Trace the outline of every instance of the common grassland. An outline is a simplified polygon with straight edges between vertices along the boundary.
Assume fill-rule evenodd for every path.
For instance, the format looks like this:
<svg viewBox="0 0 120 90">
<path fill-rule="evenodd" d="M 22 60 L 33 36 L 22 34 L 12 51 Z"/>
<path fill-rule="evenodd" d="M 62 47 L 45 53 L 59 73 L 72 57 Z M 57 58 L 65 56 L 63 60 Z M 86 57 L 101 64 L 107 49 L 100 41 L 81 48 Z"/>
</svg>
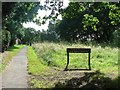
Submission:
<svg viewBox="0 0 120 90">
<path fill-rule="evenodd" d="M 108 46 L 105 46 L 103 47 L 99 45 L 93 46 L 95 45 L 87 45 L 79 43 L 75 43 L 71 44 L 67 43 L 51 43 L 46 42 L 42 43 L 37 43 L 32 46 L 34 47 L 29 47 L 28 50 L 28 61 L 29 59 L 28 66 L 28 70 L 32 77 L 29 83 L 30 87 L 39 88 L 48 88 L 55 87 L 57 86 L 59 81 L 61 86 L 66 87 L 65 86 L 66 85 L 65 82 L 66 82 L 74 77 L 81 78 L 85 72 L 91 73 L 95 72 L 98 72 L 95 77 L 93 73 L 93 80 L 96 76 L 97 80 L 99 78 L 106 80 L 105 77 L 107 77 L 111 80 L 118 79 L 118 48 L 112 48 Z M 91 48 L 91 71 L 64 71 L 64 69 L 66 65 L 66 48 L 69 48 L 67 47 L 85 48 Z M 68 68 L 71 69 L 88 69 L 88 54 L 79 53 L 72 53 L 74 54 L 70 54 L 70 62 Z M 115 82 L 113 86 L 116 86 L 117 82 L 118 81 L 113 81 Z M 61 84 L 61 81 L 63 84 L 64 82 L 64 86 Z M 109 86 L 111 85 L 106 84 Z M 102 81 L 101 83 L 103 83 Z M 109 81 L 108 82 L 109 84 Z M 112 83 L 113 85 L 113 82 Z"/>
</svg>

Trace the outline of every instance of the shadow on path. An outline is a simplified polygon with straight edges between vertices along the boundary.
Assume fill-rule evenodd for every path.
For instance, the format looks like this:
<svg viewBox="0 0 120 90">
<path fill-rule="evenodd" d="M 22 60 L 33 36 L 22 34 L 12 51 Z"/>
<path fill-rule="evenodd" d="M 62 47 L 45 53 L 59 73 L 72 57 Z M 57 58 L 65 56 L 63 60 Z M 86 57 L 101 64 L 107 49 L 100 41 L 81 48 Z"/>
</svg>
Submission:
<svg viewBox="0 0 120 90">
<path fill-rule="evenodd" d="M 15 46 L 13 46 L 9 48 L 5 51 L 13 51 L 15 49 L 19 49 L 19 47 Z"/>
<path fill-rule="evenodd" d="M 107 89 L 111 90 L 115 89 L 113 90 L 118 90 L 118 83 L 119 85 L 118 81 L 120 81 L 120 78 L 117 78 L 113 80 L 108 77 L 104 77 L 106 76 L 104 74 L 99 72 L 100 71 L 96 71 L 96 72 L 87 73 L 86 72 L 84 76 L 80 78 L 74 77 L 70 79 L 65 81 L 66 82 L 60 82 L 56 83 L 54 88 L 53 89 L 57 90 L 59 88 L 65 89 L 66 90 L 68 87 L 68 89 L 73 88 L 85 89 L 98 90 L 109 90 Z"/>
</svg>

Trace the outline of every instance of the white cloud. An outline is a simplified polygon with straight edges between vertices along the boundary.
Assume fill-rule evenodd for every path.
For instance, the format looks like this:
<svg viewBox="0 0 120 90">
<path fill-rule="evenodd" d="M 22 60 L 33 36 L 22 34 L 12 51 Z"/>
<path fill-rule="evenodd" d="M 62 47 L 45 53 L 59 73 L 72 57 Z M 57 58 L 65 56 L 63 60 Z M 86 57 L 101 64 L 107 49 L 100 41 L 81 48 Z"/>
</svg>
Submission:
<svg viewBox="0 0 120 90">
<path fill-rule="evenodd" d="M 49 22 L 46 23 L 46 24 L 39 26 L 36 24 L 32 22 L 26 22 L 28 23 L 23 23 L 23 26 L 26 28 L 34 28 L 37 32 L 38 30 L 42 31 L 42 29 L 47 30 L 48 28 L 48 26 Z"/>
<path fill-rule="evenodd" d="M 34 28 L 37 32 L 38 30 L 42 31 L 42 29 L 47 30 L 48 29 L 49 21 L 48 19 L 47 22 L 43 25 L 39 26 L 36 24 L 32 22 L 23 23 L 23 26 L 26 28 L 30 28 L 28 27 Z M 39 9 L 38 11 L 38 15 L 36 16 L 37 20 L 40 16 L 41 20 L 44 16 L 49 16 L 51 12 L 51 10 L 46 10 L 48 11 L 42 10 Z M 63 8 L 66 8 L 69 4 L 69 0 L 63 0 Z M 57 19 L 62 20 L 62 16 L 60 14 Z M 41 4 L 44 5 L 44 1 L 47 1 L 45 0 L 40 0 Z"/>
<path fill-rule="evenodd" d="M 70 2 L 69 0 L 63 0 L 63 8 L 69 7 L 68 6 Z"/>
</svg>

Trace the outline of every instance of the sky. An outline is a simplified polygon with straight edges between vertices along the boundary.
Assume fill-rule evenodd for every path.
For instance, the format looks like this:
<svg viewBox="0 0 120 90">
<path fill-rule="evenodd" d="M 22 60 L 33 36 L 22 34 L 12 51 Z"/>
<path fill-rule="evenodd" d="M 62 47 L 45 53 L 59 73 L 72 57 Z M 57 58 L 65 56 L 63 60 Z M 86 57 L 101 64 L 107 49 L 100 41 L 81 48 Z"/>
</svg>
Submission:
<svg viewBox="0 0 120 90">
<path fill-rule="evenodd" d="M 42 29 L 47 30 L 48 29 L 49 21 L 48 19 L 45 24 L 40 26 L 38 25 L 33 22 L 31 22 L 23 23 L 23 27 L 28 28 L 30 27 L 35 29 L 37 32 L 38 30 L 42 31 Z M 38 12 L 38 16 L 37 14 L 36 18 L 41 17 L 42 19 L 45 15 L 48 16 L 49 15 L 51 11 L 50 10 L 44 11 L 46 10 L 40 10 L 39 8 Z M 68 6 L 69 2 L 69 0 L 63 0 L 63 8 L 66 8 Z M 57 19 L 63 20 L 62 19 L 61 15 L 60 14 Z M 43 5 L 45 0 L 41 0 L 41 4 Z"/>
</svg>

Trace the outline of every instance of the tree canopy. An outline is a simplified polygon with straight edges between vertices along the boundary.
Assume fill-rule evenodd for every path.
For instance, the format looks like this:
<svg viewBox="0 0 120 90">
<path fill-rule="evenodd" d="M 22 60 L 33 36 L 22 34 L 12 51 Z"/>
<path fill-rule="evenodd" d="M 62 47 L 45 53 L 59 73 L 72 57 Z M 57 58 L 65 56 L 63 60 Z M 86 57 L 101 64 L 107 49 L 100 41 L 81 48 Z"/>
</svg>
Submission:
<svg viewBox="0 0 120 90">
<path fill-rule="evenodd" d="M 14 45 L 15 39 L 18 38 L 24 43 L 27 42 L 37 42 L 45 40 L 56 41 L 60 41 L 60 40 L 72 42 L 77 40 L 78 41 L 83 41 L 81 42 L 88 41 L 97 41 L 98 43 L 107 42 L 116 42 L 115 38 L 116 39 L 119 38 L 120 22 L 120 6 L 119 2 L 70 2 L 68 7 L 66 8 L 62 8 L 62 2 L 52 2 L 51 0 L 50 5 L 47 5 L 48 1 L 44 6 L 43 4 L 42 6 L 40 2 L 3 2 L 2 5 L 2 38 L 3 48 L 10 45 Z M 23 23 L 32 21 L 39 25 L 41 25 L 45 23 L 48 19 L 50 20 L 48 30 L 46 31 L 43 30 L 43 32 L 39 31 L 35 31 L 35 30 L 31 28 L 25 29 L 22 24 Z M 38 9 L 43 10 L 51 10 L 51 14 L 42 18 L 34 19 L 36 17 Z M 62 15 L 62 20 L 57 20 L 58 15 Z"/>
<path fill-rule="evenodd" d="M 120 23 L 120 8 L 119 3 L 109 2 L 82 2 L 84 3 L 78 2 L 71 2 L 67 8 L 60 11 L 61 14 L 63 19 L 56 28 L 58 33 L 61 37 L 63 39 L 70 41 L 78 40 L 82 40 L 84 41 L 89 39 L 91 40 L 95 40 L 99 42 L 109 42 L 111 39 L 113 33 L 116 29 L 116 27 L 119 27 Z"/>
<path fill-rule="evenodd" d="M 11 39 L 8 41 L 11 41 L 6 43 L 9 43 L 10 45 L 14 45 L 16 37 L 17 38 L 18 38 L 22 40 L 24 35 L 24 31 L 25 32 L 23 27 L 22 24 L 24 22 L 28 22 L 33 21 L 34 18 L 37 14 L 38 9 L 39 9 L 43 8 L 40 5 L 40 3 L 34 2 L 29 3 L 31 2 L 3 2 L 2 5 L 2 30 L 3 34 L 2 32 L 3 37 L 2 37 L 3 39 L 2 44 L 3 48 L 6 46 L 4 40 L 5 42 L 5 37 L 3 36 L 7 35 L 5 33 L 6 31 L 5 30 L 10 33 L 10 37 L 12 37 L 8 39 Z"/>
</svg>

